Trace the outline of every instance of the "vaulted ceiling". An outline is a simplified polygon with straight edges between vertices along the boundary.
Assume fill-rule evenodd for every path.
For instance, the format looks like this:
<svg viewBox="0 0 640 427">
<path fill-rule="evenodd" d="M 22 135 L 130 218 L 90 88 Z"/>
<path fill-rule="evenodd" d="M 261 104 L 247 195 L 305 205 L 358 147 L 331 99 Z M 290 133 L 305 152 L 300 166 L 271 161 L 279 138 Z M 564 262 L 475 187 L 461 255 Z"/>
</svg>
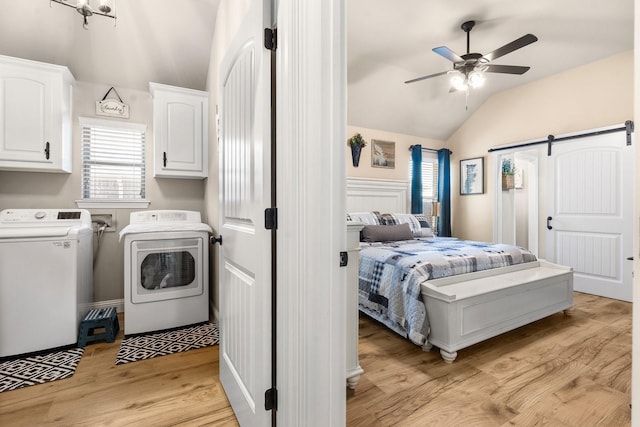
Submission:
<svg viewBox="0 0 640 427">
<path fill-rule="evenodd" d="M 633 0 L 401 0 L 345 0 L 347 9 L 348 107 L 348 124 L 445 140 L 492 94 L 619 53 L 633 48 Z M 14 56 L 69 66 L 77 80 L 147 90 L 149 81 L 197 89 L 205 89 L 211 46 L 219 0 L 116 0 L 117 25 L 110 19 L 94 16 L 89 18 L 89 30 L 82 29 L 82 17 L 72 9 L 44 0 L 2 0 L 0 19 L 0 55 Z M 496 60 L 496 64 L 532 66 L 525 75 L 490 74 L 484 87 L 469 93 L 450 93 L 446 75 L 406 85 L 405 80 L 452 69 L 452 63 L 432 52 L 432 48 L 445 45 L 460 55 L 466 53 L 466 36 L 459 25 L 468 19 L 477 22 L 471 34 L 471 52 L 487 53 L 527 33 L 535 34 L 539 41 Z"/>
<path fill-rule="evenodd" d="M 633 0 L 600 1 L 596 0 L 427 0 L 347 0 L 348 18 L 348 124 L 353 125 L 445 140 L 493 94 L 625 51 L 633 49 Z M 466 53 L 466 35 L 459 26 L 467 20 L 476 20 L 476 25 L 471 32 L 470 51 L 486 54 L 527 33 L 536 35 L 539 41 L 495 60 L 495 64 L 531 66 L 524 75 L 488 74 L 484 88 L 468 92 L 449 92 L 450 86 L 446 75 L 409 84 L 404 81 L 426 75 L 451 70 L 453 63 L 431 51 L 433 47 L 446 46 L 460 55 Z"/>
<path fill-rule="evenodd" d="M 149 81 L 201 90 L 205 88 L 213 35 L 219 0 L 116 0 L 115 7 L 117 18 L 114 27 L 114 20 L 94 15 L 88 18 L 88 30 L 82 28 L 82 16 L 73 9 L 45 0 L 2 0 L 0 12 L 0 54 L 68 66 L 77 80 L 143 90 L 148 90 Z M 96 9 L 98 1 L 92 0 L 91 5 Z M 68 0 L 69 4 L 75 4 L 75 0 Z"/>
</svg>

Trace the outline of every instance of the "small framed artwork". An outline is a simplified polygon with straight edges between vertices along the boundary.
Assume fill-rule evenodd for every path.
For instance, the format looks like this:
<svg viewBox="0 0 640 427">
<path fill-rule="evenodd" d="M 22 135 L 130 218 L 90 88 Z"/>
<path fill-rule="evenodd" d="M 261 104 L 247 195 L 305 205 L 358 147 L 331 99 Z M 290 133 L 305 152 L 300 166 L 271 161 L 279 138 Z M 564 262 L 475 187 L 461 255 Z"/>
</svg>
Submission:
<svg viewBox="0 0 640 427">
<path fill-rule="evenodd" d="M 460 160 L 460 195 L 484 194 L 484 157 Z"/>
<path fill-rule="evenodd" d="M 391 142 L 371 139 L 371 163 L 372 167 L 388 168 L 392 169 L 395 168 L 395 142 Z"/>
</svg>

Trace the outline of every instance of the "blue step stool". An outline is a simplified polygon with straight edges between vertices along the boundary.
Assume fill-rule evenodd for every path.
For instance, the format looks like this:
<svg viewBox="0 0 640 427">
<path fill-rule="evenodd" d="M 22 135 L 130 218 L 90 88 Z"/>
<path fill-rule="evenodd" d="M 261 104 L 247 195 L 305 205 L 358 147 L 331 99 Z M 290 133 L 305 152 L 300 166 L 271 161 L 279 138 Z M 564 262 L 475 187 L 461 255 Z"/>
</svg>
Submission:
<svg viewBox="0 0 640 427">
<path fill-rule="evenodd" d="M 117 312 L 115 307 L 95 309 L 90 310 L 81 322 L 79 328 L 78 347 L 84 348 L 87 343 L 103 339 L 110 343 L 114 342 L 119 329 L 119 322 L 117 316 Z M 94 333 L 97 328 L 102 328 L 105 330 L 101 333 Z"/>
</svg>

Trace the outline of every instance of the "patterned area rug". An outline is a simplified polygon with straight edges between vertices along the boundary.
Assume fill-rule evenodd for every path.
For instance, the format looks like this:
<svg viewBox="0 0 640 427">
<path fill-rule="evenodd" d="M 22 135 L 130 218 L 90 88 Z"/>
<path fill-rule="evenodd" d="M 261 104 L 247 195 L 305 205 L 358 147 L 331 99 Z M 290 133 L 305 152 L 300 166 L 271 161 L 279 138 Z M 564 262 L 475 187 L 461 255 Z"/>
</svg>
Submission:
<svg viewBox="0 0 640 427">
<path fill-rule="evenodd" d="M 84 348 L 73 348 L 73 349 L 26 357 L 24 358 L 11 360 L 0 363 L 0 392 L 13 390 L 28 386 L 72 377 L 83 354 Z"/>
<path fill-rule="evenodd" d="M 116 360 L 116 365 L 143 360 L 198 348 L 215 345 L 219 343 L 219 333 L 217 325 L 212 323 L 206 323 L 189 327 L 150 334 L 137 336 L 126 338 L 122 341 Z"/>
</svg>

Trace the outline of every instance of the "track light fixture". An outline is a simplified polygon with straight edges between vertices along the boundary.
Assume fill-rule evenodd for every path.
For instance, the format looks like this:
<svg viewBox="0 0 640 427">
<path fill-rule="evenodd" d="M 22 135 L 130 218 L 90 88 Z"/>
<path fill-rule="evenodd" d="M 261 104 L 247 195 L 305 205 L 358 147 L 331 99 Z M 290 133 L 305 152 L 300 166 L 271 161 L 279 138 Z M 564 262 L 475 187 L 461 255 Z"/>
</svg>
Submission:
<svg viewBox="0 0 640 427">
<path fill-rule="evenodd" d="M 99 0 L 98 10 L 93 9 L 90 4 L 90 0 L 50 0 L 50 4 L 54 2 L 65 6 L 74 8 L 79 14 L 83 16 L 83 28 L 88 30 L 88 17 L 94 15 L 102 16 L 114 19 L 114 27 L 117 18 L 115 11 L 115 0 Z M 112 9 L 109 3 L 113 3 L 113 14 Z"/>
</svg>

